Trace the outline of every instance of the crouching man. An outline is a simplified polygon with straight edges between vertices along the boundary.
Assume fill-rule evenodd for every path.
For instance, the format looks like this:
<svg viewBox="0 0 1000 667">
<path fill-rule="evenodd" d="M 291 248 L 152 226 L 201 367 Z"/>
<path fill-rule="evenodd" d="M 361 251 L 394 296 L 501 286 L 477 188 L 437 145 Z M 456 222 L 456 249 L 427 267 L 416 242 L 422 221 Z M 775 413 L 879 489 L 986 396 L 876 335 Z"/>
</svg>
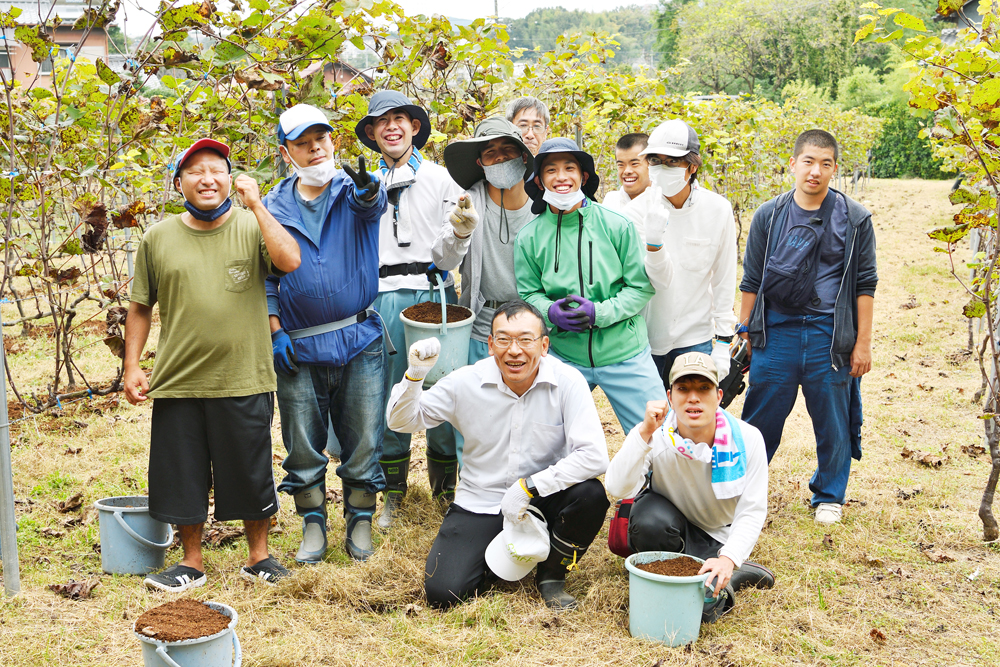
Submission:
<svg viewBox="0 0 1000 667">
<path fill-rule="evenodd" d="M 717 367 L 710 356 L 696 351 L 678 356 L 669 374 L 668 401 L 649 401 L 644 419 L 629 435 L 607 470 L 606 481 L 609 494 L 618 499 L 637 495 L 629 517 L 628 546 L 633 552 L 666 551 L 682 553 L 706 560 L 699 573 L 709 573 L 706 584 L 713 588 L 715 600 L 705 603 L 702 622 L 713 622 L 734 606 L 735 592 L 747 587 L 771 588 L 775 575 L 762 566 L 747 560 L 760 534 L 767 512 L 768 469 L 764 442 L 759 430 L 719 408 L 722 392 L 718 387 Z M 651 470 L 649 486 L 640 492 Z"/>
<path fill-rule="evenodd" d="M 387 421 L 391 429 L 411 433 L 449 421 L 463 436 L 463 465 L 454 503 L 450 506 L 427 559 L 424 584 L 429 604 L 442 608 L 482 592 L 493 578 L 486 561 L 487 547 L 504 528 L 504 520 L 516 525 L 525 521 L 529 506 L 541 512 L 549 529 L 549 556 L 537 564 L 536 583 L 547 606 L 564 609 L 576 607 L 576 600 L 563 589 L 568 569 L 575 568 L 602 526 L 609 503 L 598 477 L 607 469 L 608 457 L 604 432 L 587 383 L 580 372 L 548 354 L 549 337 L 541 312 L 523 301 L 512 301 L 496 309 L 488 342 L 491 357 L 454 371 L 423 392 L 423 380 L 437 360 L 441 345 L 436 338 L 415 342 L 409 351 L 409 367 L 402 382 L 393 387 L 387 409 Z"/>
</svg>

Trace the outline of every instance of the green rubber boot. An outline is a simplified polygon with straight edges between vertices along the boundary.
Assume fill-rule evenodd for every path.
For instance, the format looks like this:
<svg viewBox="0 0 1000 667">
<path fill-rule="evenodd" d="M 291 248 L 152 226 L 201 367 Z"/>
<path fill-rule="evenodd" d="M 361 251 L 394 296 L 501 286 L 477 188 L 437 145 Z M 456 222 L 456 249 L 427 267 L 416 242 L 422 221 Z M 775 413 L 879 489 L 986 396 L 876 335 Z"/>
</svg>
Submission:
<svg viewBox="0 0 1000 667">
<path fill-rule="evenodd" d="M 380 459 L 379 463 L 383 470 L 386 480 L 386 485 L 383 495 L 383 509 L 377 524 L 382 529 L 389 529 L 398 514 L 407 491 L 408 486 L 407 482 L 410 464 L 410 456 L 408 452 L 405 457 L 390 461 Z"/>
</svg>

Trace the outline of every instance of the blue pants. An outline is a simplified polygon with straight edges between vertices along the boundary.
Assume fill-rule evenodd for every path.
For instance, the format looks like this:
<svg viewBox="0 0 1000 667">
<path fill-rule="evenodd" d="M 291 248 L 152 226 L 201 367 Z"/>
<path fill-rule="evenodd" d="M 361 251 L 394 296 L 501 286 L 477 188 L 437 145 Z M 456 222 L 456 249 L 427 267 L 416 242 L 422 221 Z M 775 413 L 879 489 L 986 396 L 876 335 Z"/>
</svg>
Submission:
<svg viewBox="0 0 1000 667">
<path fill-rule="evenodd" d="M 689 346 L 672 349 L 664 355 L 651 355 L 665 387 L 669 385 L 669 372 L 674 362 L 678 356 L 690 352 L 700 352 L 711 355 L 713 347 L 713 343 L 711 339 L 710 341 Z"/>
<path fill-rule="evenodd" d="M 383 342 L 381 336 L 341 368 L 299 363 L 299 373 L 289 376 L 277 370 L 277 396 L 282 428 L 282 438 L 287 454 L 282 465 L 287 474 L 277 489 L 290 494 L 295 494 L 325 479 L 328 460 L 323 452 L 329 442 L 329 428 L 333 430 L 340 445 L 340 464 L 336 471 L 346 485 L 376 493 L 385 487 L 384 475 L 378 463 L 382 453 L 382 431 L 384 423 Z"/>
<path fill-rule="evenodd" d="M 382 407 L 382 422 L 384 430 L 383 451 L 382 458 L 391 461 L 402 459 L 410 452 L 411 434 L 394 432 L 387 428 L 384 415 L 391 388 L 402 380 L 408 365 L 408 350 L 405 340 L 404 328 L 399 316 L 402 311 L 415 304 L 431 300 L 429 291 L 422 290 L 400 289 L 393 291 L 380 293 L 375 302 L 375 308 L 380 314 L 397 354 L 389 356 L 387 350 L 384 354 L 385 374 L 384 397 Z M 446 459 L 455 457 L 456 453 L 455 432 L 451 424 L 445 423 L 426 432 L 428 451 Z M 445 290 L 448 303 L 455 303 L 457 299 L 456 292 L 452 286 Z"/>
<path fill-rule="evenodd" d="M 626 434 L 635 426 L 643 421 L 647 401 L 655 400 L 666 400 L 666 393 L 660 377 L 653 362 L 649 346 L 646 346 L 639 354 L 627 360 L 606 366 L 588 367 L 578 365 L 555 356 L 581 372 L 590 385 L 591 390 L 598 386 L 602 388 Z"/>
<path fill-rule="evenodd" d="M 472 365 L 483 359 L 489 358 L 490 356 L 489 349 L 487 343 L 481 342 L 474 339 L 470 340 L 468 359 L 468 364 Z"/>
<path fill-rule="evenodd" d="M 850 366 L 833 369 L 830 354 L 832 339 L 833 316 L 787 315 L 768 310 L 766 314 L 766 347 L 753 349 L 749 377 L 749 385 L 741 418 L 761 430 L 770 462 L 780 444 L 784 423 L 794 405 L 800 385 L 812 421 L 817 449 L 817 468 L 810 482 L 813 506 L 822 503 L 844 503 L 851 465 L 852 436 L 851 399 L 857 385 L 849 375 Z M 860 417 L 860 400 L 855 409 Z"/>
</svg>

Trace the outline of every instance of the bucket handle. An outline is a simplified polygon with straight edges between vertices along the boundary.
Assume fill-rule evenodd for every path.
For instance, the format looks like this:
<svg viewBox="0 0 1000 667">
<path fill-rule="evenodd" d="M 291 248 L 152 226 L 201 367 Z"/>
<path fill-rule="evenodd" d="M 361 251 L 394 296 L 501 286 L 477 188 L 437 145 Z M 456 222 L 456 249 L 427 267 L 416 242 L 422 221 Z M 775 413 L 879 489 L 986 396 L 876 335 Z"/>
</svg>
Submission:
<svg viewBox="0 0 1000 667">
<path fill-rule="evenodd" d="M 442 312 L 441 335 L 447 335 L 447 306 L 445 293 L 444 278 L 439 272 L 432 272 L 430 275 L 436 280 L 432 280 L 432 290 L 435 286 L 433 282 L 437 282 L 436 287 L 439 291 L 440 301 L 442 308 Z"/>
<path fill-rule="evenodd" d="M 168 529 L 169 533 L 165 542 L 161 544 L 156 543 L 149 540 L 138 533 L 125 522 L 120 511 L 115 511 L 113 515 L 121 527 L 134 539 L 145 546 L 158 549 L 166 549 L 172 543 L 174 534 L 173 528 L 168 523 Z"/>
<path fill-rule="evenodd" d="M 233 667 L 242 667 L 242 655 L 241 646 L 235 631 L 232 632 L 234 652 L 234 658 Z M 156 648 L 156 652 L 169 667 L 183 667 L 169 656 L 165 646 L 161 645 Z"/>
</svg>

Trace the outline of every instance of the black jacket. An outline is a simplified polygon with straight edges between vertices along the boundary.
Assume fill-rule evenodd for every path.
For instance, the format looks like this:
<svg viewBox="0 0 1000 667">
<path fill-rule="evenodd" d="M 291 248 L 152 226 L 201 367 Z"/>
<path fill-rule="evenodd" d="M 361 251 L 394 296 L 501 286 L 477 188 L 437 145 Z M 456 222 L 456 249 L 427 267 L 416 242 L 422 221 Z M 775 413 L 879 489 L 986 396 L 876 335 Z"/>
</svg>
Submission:
<svg viewBox="0 0 1000 667">
<path fill-rule="evenodd" d="M 858 321 L 857 310 L 857 296 L 862 295 L 873 296 L 878 282 L 875 238 L 870 214 L 863 206 L 846 195 L 831 188 L 833 192 L 844 197 L 847 205 L 849 226 L 845 242 L 845 257 L 841 284 L 835 303 L 831 362 L 836 369 L 851 365 L 850 357 L 856 342 Z M 763 348 L 766 344 L 764 296 L 760 293 L 763 270 L 768 258 L 775 249 L 788 215 L 788 205 L 795 190 L 785 193 L 761 205 L 754 214 L 747 239 L 743 265 L 744 272 L 739 291 L 758 294 L 747 325 L 751 344 L 755 348 Z"/>
</svg>

